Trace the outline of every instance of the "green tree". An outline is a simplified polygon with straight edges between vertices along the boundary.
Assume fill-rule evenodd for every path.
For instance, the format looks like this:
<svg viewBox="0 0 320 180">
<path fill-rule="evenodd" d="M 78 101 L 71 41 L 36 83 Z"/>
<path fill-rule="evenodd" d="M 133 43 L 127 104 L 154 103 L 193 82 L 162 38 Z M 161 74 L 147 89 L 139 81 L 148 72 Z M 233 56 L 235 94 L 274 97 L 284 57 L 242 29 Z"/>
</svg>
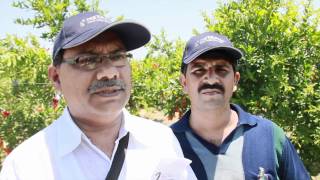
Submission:
<svg viewBox="0 0 320 180">
<path fill-rule="evenodd" d="M 289 134 L 310 171 L 314 174 L 320 171 L 319 163 L 320 159 L 320 120 L 319 53 L 320 34 L 319 29 L 319 11 L 312 10 L 311 1 L 306 1 L 302 4 L 296 5 L 297 1 L 265 0 L 237 0 L 222 4 L 211 14 L 203 14 L 204 21 L 209 31 L 217 31 L 230 37 L 237 47 L 241 48 L 245 53 L 245 57 L 240 64 L 240 69 L 242 76 L 239 90 L 233 100 L 254 113 L 266 116 L 281 125 Z M 49 86 L 34 89 L 30 88 L 32 83 L 49 83 L 46 79 L 32 79 L 33 76 L 46 77 L 46 71 L 42 70 L 51 62 L 47 52 L 40 56 L 45 60 L 31 65 L 29 61 L 20 61 L 20 56 L 26 58 L 37 57 L 42 51 L 33 38 L 23 40 L 11 37 L 1 41 L 0 68 L 1 78 L 0 97 L 2 112 L 0 134 L 4 141 L 5 146 L 12 147 L 49 123 L 56 115 L 51 106 L 53 91 Z M 142 108 L 153 108 L 163 112 L 172 117 L 176 112 L 180 115 L 187 107 L 188 101 L 182 91 L 178 81 L 184 43 L 181 39 L 173 42 L 166 39 L 165 33 L 154 37 L 148 48 L 148 54 L 146 58 L 140 61 L 132 60 L 134 90 L 128 106 L 131 111 L 137 113 Z M 33 18 L 19 19 L 15 22 L 25 25 L 32 25 L 36 28 L 45 29 L 42 38 L 52 40 L 60 28 L 65 17 L 81 11 L 98 10 L 98 1 L 92 1 L 91 6 L 84 1 L 56 1 L 29 0 L 15 2 L 14 7 L 31 10 L 36 13 Z M 36 111 L 37 103 L 44 108 L 45 113 L 42 117 Z M 10 64 L 12 60 L 23 64 L 24 69 Z M 36 54 L 31 56 L 28 48 L 37 49 Z M 26 77 L 15 74 L 17 67 L 21 74 L 31 74 Z M 7 58 L 12 51 L 16 54 L 13 58 Z M 19 119 L 19 111 L 26 117 Z M 20 138 L 13 140 L 15 136 Z M 22 123 L 21 127 L 16 125 Z"/>
<path fill-rule="evenodd" d="M 142 60 L 132 61 L 133 79 L 133 84 L 134 86 L 132 95 L 129 104 L 129 108 L 132 112 L 136 112 L 140 109 L 146 109 L 150 108 L 155 109 L 164 113 L 171 119 L 177 113 L 181 115 L 187 106 L 187 100 L 182 91 L 179 81 L 180 68 L 183 49 L 185 43 L 180 39 L 174 42 L 171 42 L 166 39 L 166 35 L 163 30 L 159 36 L 153 36 L 153 40 L 147 45 L 148 51 L 146 58 Z"/>
<path fill-rule="evenodd" d="M 48 66 L 50 63 L 50 57 L 48 54 L 46 49 L 40 47 L 39 43 L 33 35 L 24 39 L 21 39 L 14 36 L 8 36 L 8 37 L 0 41 L 0 96 L 0 105 L 2 116 L 0 116 L 0 134 L 1 152 L 9 153 L 11 149 L 31 135 L 36 133 L 38 130 L 43 128 L 55 118 L 56 114 L 51 104 L 54 94 L 51 84 L 50 84 L 46 75 Z"/>
<path fill-rule="evenodd" d="M 60 1 L 62 0 L 53 0 L 49 1 L 45 0 L 28 0 L 24 1 L 17 1 L 13 3 L 13 6 L 22 9 L 31 10 L 35 13 L 33 17 L 29 18 L 19 18 L 14 21 L 17 23 L 23 25 L 31 25 L 35 28 L 39 29 L 43 29 L 44 31 L 40 37 L 44 39 L 50 40 L 54 39 L 56 35 L 62 27 L 63 22 L 66 17 L 76 14 L 80 12 L 91 11 L 97 11 L 101 13 L 101 14 L 105 14 L 106 12 L 99 9 L 99 0 L 92 0 L 90 5 L 86 0 L 76 0 L 72 1 L 66 0 Z"/>
<path fill-rule="evenodd" d="M 240 62 L 241 82 L 234 101 L 246 107 L 251 112 L 265 116 L 273 120 L 282 126 L 288 133 L 299 152 L 308 169 L 314 174 L 320 172 L 320 70 L 320 33 L 319 28 L 320 16 L 319 11 L 313 10 L 312 1 L 303 1 L 300 5 L 297 1 L 285 0 L 241 0 L 219 5 L 221 6 L 210 15 L 204 14 L 204 19 L 206 26 L 209 31 L 215 31 L 226 35 L 231 38 L 236 47 L 240 47 L 245 53 L 245 58 Z"/>
</svg>

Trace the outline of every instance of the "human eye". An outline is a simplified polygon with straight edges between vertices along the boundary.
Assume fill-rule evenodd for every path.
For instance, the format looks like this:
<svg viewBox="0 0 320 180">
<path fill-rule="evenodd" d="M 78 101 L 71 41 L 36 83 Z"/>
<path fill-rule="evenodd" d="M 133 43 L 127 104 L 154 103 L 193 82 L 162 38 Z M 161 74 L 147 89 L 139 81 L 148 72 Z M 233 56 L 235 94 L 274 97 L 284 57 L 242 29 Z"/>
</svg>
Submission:
<svg viewBox="0 0 320 180">
<path fill-rule="evenodd" d="M 124 57 L 125 56 L 121 53 L 116 53 L 114 54 L 110 54 L 109 59 L 113 61 L 117 61 L 123 59 Z"/>
<path fill-rule="evenodd" d="M 217 66 L 215 70 L 217 74 L 223 75 L 227 75 L 229 73 L 230 69 L 228 67 L 224 66 Z"/>
<path fill-rule="evenodd" d="M 127 64 L 128 60 L 128 55 L 126 53 L 122 52 L 121 53 L 117 53 L 113 54 L 110 55 L 109 58 L 114 66 L 120 67 L 121 66 L 125 66 Z"/>
<path fill-rule="evenodd" d="M 79 68 L 87 70 L 90 70 L 96 68 L 98 61 L 98 56 L 94 55 L 82 55 L 84 56 L 79 56 L 76 61 L 77 62 L 76 64 Z"/>
<path fill-rule="evenodd" d="M 199 67 L 192 69 L 191 73 L 195 75 L 200 75 L 204 74 L 206 70 L 202 67 Z"/>
<path fill-rule="evenodd" d="M 223 67 L 220 67 L 216 68 L 216 71 L 221 72 L 225 72 L 229 71 L 225 68 Z"/>
</svg>

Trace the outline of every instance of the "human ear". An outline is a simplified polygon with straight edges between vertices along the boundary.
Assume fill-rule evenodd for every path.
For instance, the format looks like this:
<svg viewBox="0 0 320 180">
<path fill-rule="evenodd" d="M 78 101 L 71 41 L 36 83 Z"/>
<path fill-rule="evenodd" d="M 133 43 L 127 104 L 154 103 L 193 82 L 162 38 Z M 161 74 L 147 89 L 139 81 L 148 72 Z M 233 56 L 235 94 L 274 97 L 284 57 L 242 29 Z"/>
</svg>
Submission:
<svg viewBox="0 0 320 180">
<path fill-rule="evenodd" d="M 55 66 L 51 65 L 50 65 L 48 69 L 48 76 L 50 80 L 53 84 L 53 85 L 57 91 L 61 91 L 61 85 L 59 73 L 59 68 Z"/>
<path fill-rule="evenodd" d="M 186 78 L 184 74 L 181 73 L 180 76 L 179 80 L 181 85 L 182 85 L 183 89 L 183 91 L 186 95 L 187 93 Z"/>
<path fill-rule="evenodd" d="M 237 89 L 237 86 L 240 79 L 240 74 L 241 73 L 237 72 L 236 71 L 234 81 L 233 91 L 234 93 Z"/>
</svg>

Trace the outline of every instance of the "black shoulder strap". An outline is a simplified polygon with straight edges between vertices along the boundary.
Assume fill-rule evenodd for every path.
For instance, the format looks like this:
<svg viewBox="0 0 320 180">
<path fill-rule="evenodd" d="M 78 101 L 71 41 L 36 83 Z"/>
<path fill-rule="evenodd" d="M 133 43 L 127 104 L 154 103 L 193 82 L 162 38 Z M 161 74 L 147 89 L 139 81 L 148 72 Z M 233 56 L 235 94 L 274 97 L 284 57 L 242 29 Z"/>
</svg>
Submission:
<svg viewBox="0 0 320 180">
<path fill-rule="evenodd" d="M 117 150 L 113 160 L 112 163 L 111 167 L 107 175 L 106 180 L 117 180 L 120 173 L 125 159 L 125 155 L 128 144 L 129 138 L 129 131 L 119 142 Z"/>
</svg>

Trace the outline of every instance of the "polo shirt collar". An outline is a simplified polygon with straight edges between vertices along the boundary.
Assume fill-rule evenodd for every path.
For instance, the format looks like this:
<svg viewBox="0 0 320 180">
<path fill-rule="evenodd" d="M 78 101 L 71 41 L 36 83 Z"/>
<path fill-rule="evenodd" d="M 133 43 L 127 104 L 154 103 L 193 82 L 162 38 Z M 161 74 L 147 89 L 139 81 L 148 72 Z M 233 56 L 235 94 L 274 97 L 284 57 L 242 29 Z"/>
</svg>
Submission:
<svg viewBox="0 0 320 180">
<path fill-rule="evenodd" d="M 257 122 L 257 121 L 253 116 L 246 112 L 238 105 L 234 104 L 230 104 L 231 109 L 235 110 L 237 112 L 239 119 L 237 127 L 238 127 L 242 125 L 255 126 Z M 182 117 L 178 122 L 173 125 L 172 124 L 172 129 L 176 132 L 181 132 L 192 131 L 189 121 L 190 121 L 191 110 L 188 110 Z"/>
<path fill-rule="evenodd" d="M 244 125 L 255 126 L 257 123 L 257 119 L 255 118 L 249 113 L 245 111 L 238 105 L 234 104 L 230 104 L 231 109 L 235 110 L 237 113 L 239 118 L 238 125 L 236 126 Z"/>
<path fill-rule="evenodd" d="M 185 113 L 180 120 L 171 126 L 171 127 L 174 131 L 175 132 L 181 132 L 192 131 L 190 125 L 189 121 L 190 119 L 191 111 L 189 108 L 189 110 L 185 112 Z"/>
</svg>

